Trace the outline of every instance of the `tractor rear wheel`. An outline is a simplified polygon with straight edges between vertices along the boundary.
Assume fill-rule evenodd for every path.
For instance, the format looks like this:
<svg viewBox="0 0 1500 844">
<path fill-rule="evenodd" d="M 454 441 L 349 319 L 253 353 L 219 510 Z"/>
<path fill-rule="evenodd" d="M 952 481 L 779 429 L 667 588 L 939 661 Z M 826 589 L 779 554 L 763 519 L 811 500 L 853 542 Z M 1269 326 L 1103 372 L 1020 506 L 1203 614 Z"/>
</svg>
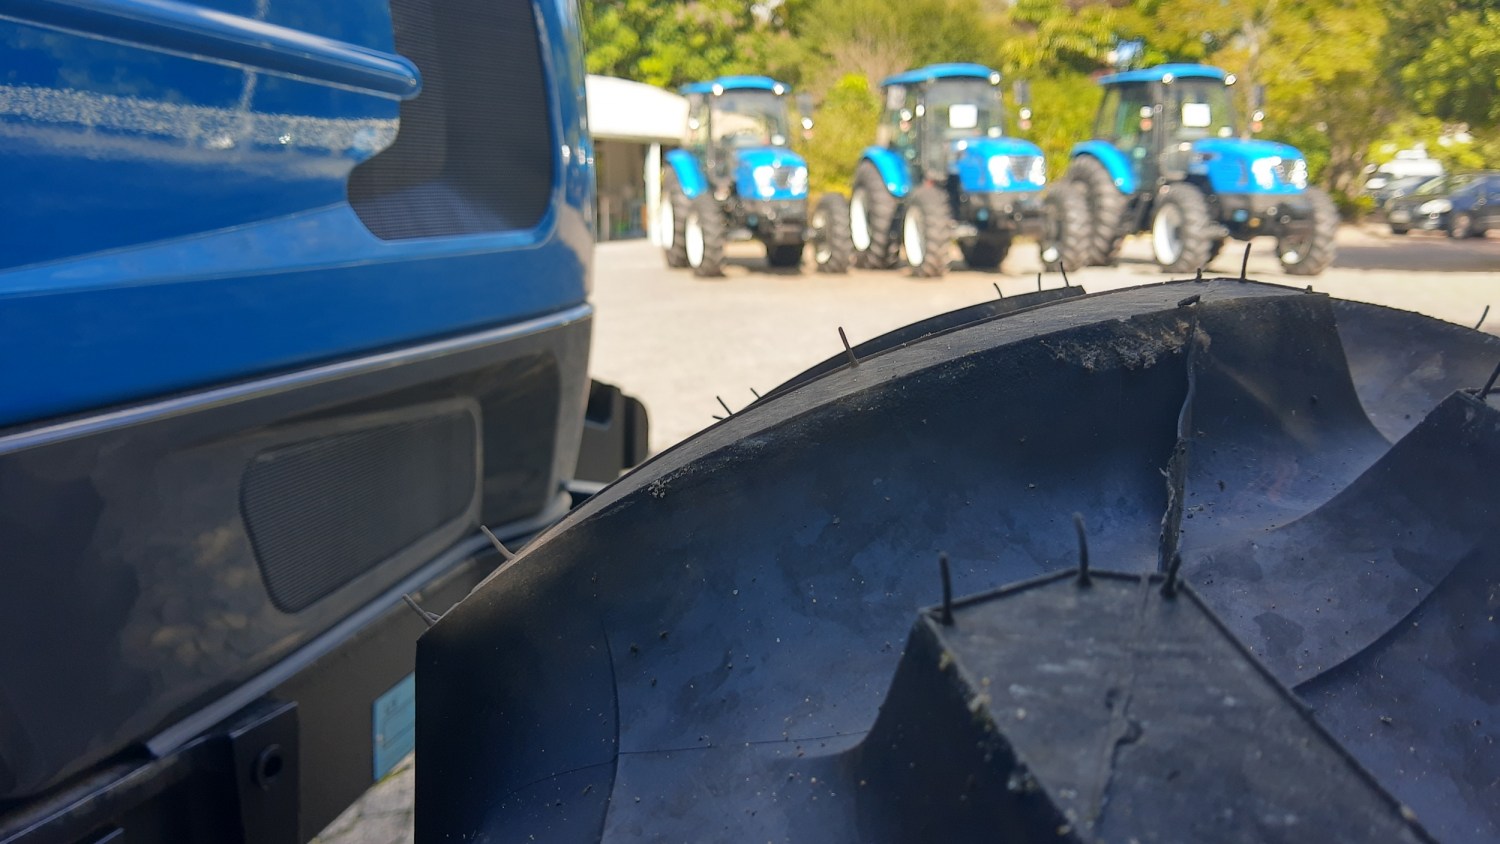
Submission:
<svg viewBox="0 0 1500 844">
<path fill-rule="evenodd" d="M 987 233 L 969 241 L 959 241 L 959 247 L 966 264 L 970 269 L 981 270 L 996 270 L 1007 256 L 1012 244 L 1012 237 L 1008 234 Z"/>
<path fill-rule="evenodd" d="M 1310 276 L 1319 274 L 1331 264 L 1337 253 L 1336 238 L 1339 221 L 1339 214 L 1337 208 L 1329 196 L 1319 188 L 1308 188 L 1306 194 L 1312 202 L 1313 220 L 1311 228 L 1295 236 L 1285 236 L 1278 239 L 1277 248 L 1283 270 L 1290 275 Z"/>
<path fill-rule="evenodd" d="M 767 244 L 766 249 L 767 263 L 774 268 L 790 268 L 799 267 L 802 261 L 804 248 L 804 243 L 800 241 L 789 244 Z"/>
<path fill-rule="evenodd" d="M 1201 190 L 1190 183 L 1175 183 L 1165 186 L 1158 195 L 1151 227 L 1151 237 L 1155 259 L 1165 272 L 1184 273 L 1200 269 L 1209 261 L 1213 239 L 1209 236 L 1210 222 L 1207 202 Z"/>
<path fill-rule="evenodd" d="M 1044 230 L 1039 242 L 1041 260 L 1048 271 L 1072 272 L 1087 266 L 1090 235 L 1090 213 L 1083 189 L 1078 183 L 1064 180 L 1051 185 L 1043 198 Z"/>
<path fill-rule="evenodd" d="M 658 213 L 659 233 L 667 265 L 673 268 L 687 267 L 688 263 L 684 234 L 684 228 L 692 201 L 684 194 L 675 174 L 668 168 L 662 178 L 660 203 Z"/>
<path fill-rule="evenodd" d="M 1084 260 L 1087 265 L 1111 265 L 1116 262 L 1124 234 L 1122 230 L 1127 198 L 1115 184 L 1109 173 L 1097 159 L 1087 155 L 1079 155 L 1070 164 L 1065 178 L 1082 186 L 1089 216 Z"/>
<path fill-rule="evenodd" d="M 907 264 L 917 277 L 940 277 L 947 272 L 949 260 L 949 246 L 953 239 L 953 222 L 946 193 L 933 185 L 924 184 L 914 189 L 909 196 L 902 226 L 902 245 Z"/>
<path fill-rule="evenodd" d="M 684 228 L 684 244 L 689 265 L 700 278 L 722 276 L 725 256 L 726 228 L 723 213 L 711 193 L 705 191 L 692 202 L 687 215 Z"/>
<path fill-rule="evenodd" d="M 850 224 L 850 211 L 848 202 L 840 194 L 830 193 L 820 197 L 812 215 L 811 226 L 813 232 L 814 258 L 818 273 L 847 274 L 854 252 Z"/>
<path fill-rule="evenodd" d="M 868 161 L 863 161 L 857 166 L 849 210 L 852 243 L 857 266 L 872 269 L 888 269 L 894 267 L 898 259 L 898 241 L 895 236 L 897 201 L 887 188 L 876 167 Z"/>
</svg>

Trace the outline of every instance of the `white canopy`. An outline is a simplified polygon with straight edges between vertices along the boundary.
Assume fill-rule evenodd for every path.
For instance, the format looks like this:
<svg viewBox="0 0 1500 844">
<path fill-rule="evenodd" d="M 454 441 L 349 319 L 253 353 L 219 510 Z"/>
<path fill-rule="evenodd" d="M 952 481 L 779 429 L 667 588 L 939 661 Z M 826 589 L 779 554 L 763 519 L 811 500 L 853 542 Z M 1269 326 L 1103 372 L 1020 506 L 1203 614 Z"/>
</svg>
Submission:
<svg viewBox="0 0 1500 844">
<path fill-rule="evenodd" d="M 687 116 L 687 100 L 680 95 L 647 84 L 611 77 L 589 75 L 586 80 L 590 132 L 595 138 L 634 141 L 645 143 L 679 143 L 683 135 Z"/>
</svg>

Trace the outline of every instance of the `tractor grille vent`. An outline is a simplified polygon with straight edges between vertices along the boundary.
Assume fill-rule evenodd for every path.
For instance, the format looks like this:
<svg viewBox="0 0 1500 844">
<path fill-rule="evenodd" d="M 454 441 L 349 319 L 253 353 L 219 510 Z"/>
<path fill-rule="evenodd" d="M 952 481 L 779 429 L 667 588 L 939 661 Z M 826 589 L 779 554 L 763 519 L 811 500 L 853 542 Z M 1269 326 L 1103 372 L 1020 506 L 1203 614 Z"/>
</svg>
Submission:
<svg viewBox="0 0 1500 844">
<path fill-rule="evenodd" d="M 537 27 L 531 0 L 390 0 L 396 49 L 418 66 L 424 83 L 421 94 L 400 104 L 400 129 L 392 146 L 355 168 L 349 180 L 349 201 L 366 226 L 382 240 L 471 234 L 536 226 L 547 209 L 554 177 L 553 149 Z"/>
<path fill-rule="evenodd" d="M 1038 157 L 1029 155 L 1011 156 L 1009 163 L 1009 176 L 1012 182 L 1029 182 L 1031 178 L 1031 171 Z"/>
<path fill-rule="evenodd" d="M 284 612 L 298 612 L 361 574 L 466 514 L 478 497 L 477 417 L 466 409 L 276 446 L 253 457 L 242 478 L 241 510 L 268 593 L 275 606 Z"/>
</svg>

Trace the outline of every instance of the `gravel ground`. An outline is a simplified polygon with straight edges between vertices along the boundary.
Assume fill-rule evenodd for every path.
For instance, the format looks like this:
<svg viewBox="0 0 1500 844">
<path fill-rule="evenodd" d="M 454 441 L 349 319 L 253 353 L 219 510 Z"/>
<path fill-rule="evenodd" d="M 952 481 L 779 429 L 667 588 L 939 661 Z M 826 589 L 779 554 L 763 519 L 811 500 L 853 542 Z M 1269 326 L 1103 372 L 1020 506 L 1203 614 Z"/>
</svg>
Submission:
<svg viewBox="0 0 1500 844">
<path fill-rule="evenodd" d="M 843 277 L 768 271 L 757 244 L 735 245 L 726 278 L 698 279 L 685 270 L 667 270 L 658 250 L 642 242 L 608 243 L 598 247 L 594 297 L 597 313 L 592 366 L 595 377 L 618 384 L 647 403 L 653 449 L 662 450 L 712 423 L 714 414 L 723 414 L 717 396 L 736 411 L 754 398 L 749 388 L 765 391 L 842 348 L 836 330 L 842 325 L 853 344 L 921 318 L 994 297 L 996 283 L 1005 295 L 1036 289 L 1038 266 L 1034 244 L 1020 243 L 999 274 L 956 270 L 940 280 L 919 280 L 900 272 L 856 272 Z M 1488 305 L 1494 305 L 1482 328 L 1500 335 L 1500 240 L 1455 241 L 1417 234 L 1399 238 L 1375 228 L 1345 228 L 1340 234 L 1340 256 L 1333 269 L 1311 280 L 1283 275 L 1269 240 L 1256 240 L 1248 266 L 1251 278 L 1313 289 L 1334 295 L 1419 312 L 1472 327 Z M 411 840 L 413 761 L 409 758 L 322 833 L 321 844 L 400 844 Z M 1139 236 L 1126 243 L 1120 267 L 1086 269 L 1069 279 L 1093 292 L 1165 280 L 1150 259 L 1150 244 Z M 1243 246 L 1233 243 L 1210 269 L 1213 274 L 1238 275 Z M 1051 274 L 1042 279 L 1043 286 L 1059 286 L 1063 279 Z"/>
</svg>

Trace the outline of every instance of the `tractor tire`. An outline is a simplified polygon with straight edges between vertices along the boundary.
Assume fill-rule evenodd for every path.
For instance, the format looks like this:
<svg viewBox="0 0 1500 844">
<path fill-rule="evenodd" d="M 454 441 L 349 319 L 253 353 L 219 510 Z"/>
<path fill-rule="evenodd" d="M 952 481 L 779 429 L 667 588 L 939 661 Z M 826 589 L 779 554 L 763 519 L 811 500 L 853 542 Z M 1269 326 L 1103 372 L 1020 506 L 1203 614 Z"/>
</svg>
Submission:
<svg viewBox="0 0 1500 844">
<path fill-rule="evenodd" d="M 1311 199 L 1313 208 L 1313 226 L 1308 235 L 1294 240 L 1283 238 L 1278 240 L 1277 249 L 1283 271 L 1290 275 L 1311 276 L 1319 274 L 1331 265 L 1337 254 L 1336 238 L 1340 220 L 1337 207 L 1325 192 L 1317 188 L 1308 188 L 1306 194 Z"/>
<path fill-rule="evenodd" d="M 1215 260 L 1221 254 L 1223 249 L 1227 242 L 1227 238 L 1216 238 L 1211 240 L 1208 256 L 1204 264 L 1205 268 Z"/>
<path fill-rule="evenodd" d="M 998 234 L 990 233 L 970 240 L 960 241 L 958 245 L 966 265 L 972 270 L 993 271 L 998 269 L 1010 250 L 1013 238 L 1008 234 Z"/>
<path fill-rule="evenodd" d="M 722 277 L 725 263 L 725 248 L 727 237 L 727 227 L 722 209 L 711 193 L 705 192 L 692 201 L 685 223 L 684 240 L 689 265 L 698 277 Z"/>
<path fill-rule="evenodd" d="M 1448 237 L 1454 239 L 1467 239 L 1483 233 L 1476 231 L 1472 214 L 1465 212 L 1456 212 L 1451 215 L 1447 232 Z"/>
<path fill-rule="evenodd" d="M 909 195 L 902 221 L 902 252 L 908 266 L 917 277 L 931 278 L 940 277 L 947 272 L 954 227 L 946 192 L 936 186 L 925 184 L 915 188 Z"/>
<path fill-rule="evenodd" d="M 683 192 L 674 172 L 668 166 L 663 174 L 662 179 L 658 224 L 661 236 L 664 240 L 663 249 L 667 266 L 673 268 L 688 267 L 688 260 L 684 237 L 685 224 L 692 202 Z"/>
<path fill-rule="evenodd" d="M 1175 273 L 1193 272 L 1202 268 L 1208 263 L 1214 238 L 1209 234 L 1212 225 L 1206 200 L 1201 190 L 1191 183 L 1179 182 L 1164 186 L 1157 196 L 1151 227 L 1151 235 L 1154 257 L 1164 272 Z"/>
<path fill-rule="evenodd" d="M 899 259 L 899 240 L 896 236 L 898 201 L 888 190 L 876 167 L 868 161 L 861 161 L 857 167 L 850 203 L 851 238 L 857 266 L 868 269 L 889 269 L 895 267 Z"/>
<path fill-rule="evenodd" d="M 800 267 L 803 259 L 804 243 L 799 242 L 790 244 L 766 244 L 766 260 L 771 268 L 793 268 Z"/>
<path fill-rule="evenodd" d="M 1050 186 L 1043 197 L 1044 229 L 1039 242 L 1039 252 L 1044 268 L 1050 272 L 1073 272 L 1087 266 L 1091 234 L 1089 209 L 1082 187 L 1076 182 L 1061 180 Z"/>
<path fill-rule="evenodd" d="M 1390 231 L 1392 235 L 1401 236 L 1409 235 L 1410 228 L 1404 226 L 1390 225 Z"/>
<path fill-rule="evenodd" d="M 770 395 L 657 456 L 588 499 L 524 547 L 418 639 L 418 838 L 610 844 L 642 840 L 988 841 L 1001 829 L 1017 844 L 1069 840 L 1488 842 L 1500 825 L 1500 801 L 1479 799 L 1500 775 L 1500 758 L 1482 750 L 1500 722 L 1494 686 L 1495 616 L 1500 406 L 1474 393 L 1500 358 L 1500 338 L 1426 317 L 1277 286 L 1228 279 L 1174 282 L 1071 297 L 910 338 Z"/>
<path fill-rule="evenodd" d="M 1108 266 L 1116 263 L 1125 232 L 1123 231 L 1127 197 L 1115 184 L 1108 172 L 1098 160 L 1089 155 L 1080 155 L 1070 162 L 1065 178 L 1082 186 L 1089 216 L 1084 258 L 1086 265 Z"/>
<path fill-rule="evenodd" d="M 843 274 L 848 272 L 854 256 L 854 249 L 850 228 L 850 214 L 848 201 L 840 194 L 830 193 L 822 196 L 814 208 L 811 223 L 814 239 L 814 260 L 818 272 L 829 274 Z"/>
</svg>

